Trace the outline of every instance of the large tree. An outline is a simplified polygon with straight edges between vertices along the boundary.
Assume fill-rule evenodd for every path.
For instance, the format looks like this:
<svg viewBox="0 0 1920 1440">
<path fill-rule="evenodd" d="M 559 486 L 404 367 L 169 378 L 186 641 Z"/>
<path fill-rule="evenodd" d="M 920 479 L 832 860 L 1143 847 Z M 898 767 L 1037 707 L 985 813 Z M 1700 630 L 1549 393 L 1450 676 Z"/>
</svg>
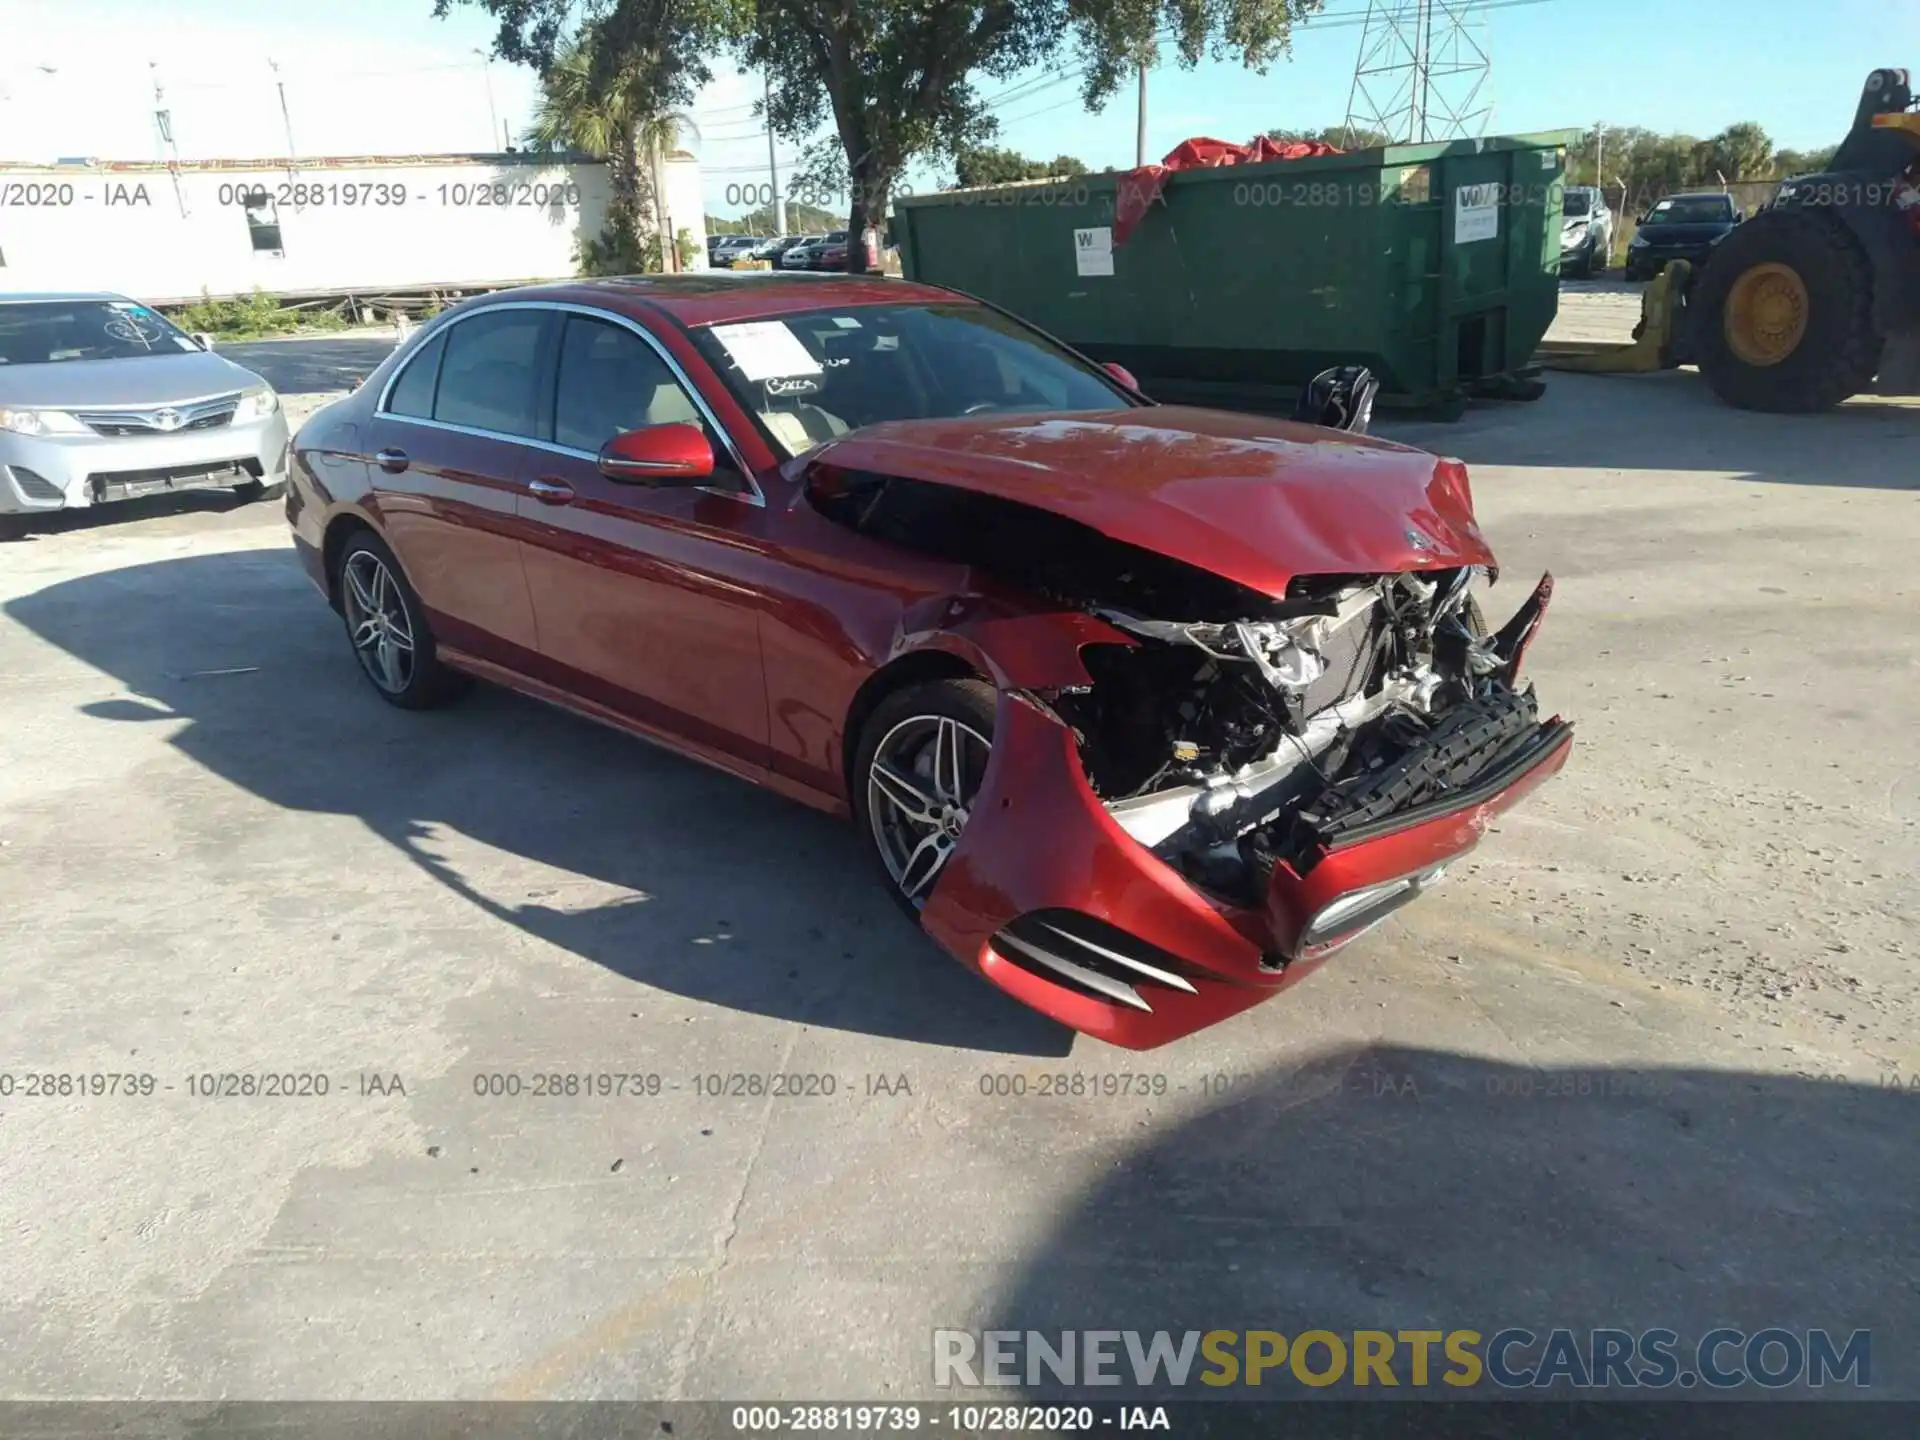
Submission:
<svg viewBox="0 0 1920 1440">
<path fill-rule="evenodd" d="M 1698 179 L 1702 181 L 1723 179 L 1728 182 L 1768 177 L 1772 172 L 1773 147 L 1771 139 L 1762 127 L 1752 122 L 1741 122 L 1729 126 L 1702 144 L 1697 156 Z"/>
<path fill-rule="evenodd" d="M 1085 175 L 1088 167 L 1077 158 L 1062 154 L 1051 160 L 1033 160 L 1011 149 L 988 147 L 967 147 L 957 153 L 954 158 L 957 187 L 968 188 L 1031 180 Z"/>
<path fill-rule="evenodd" d="M 1325 127 L 1317 130 L 1271 129 L 1265 132 L 1266 138 L 1278 144 L 1323 143 L 1345 151 L 1356 151 L 1383 147 L 1395 143 L 1386 133 L 1365 127 L 1348 128 L 1345 124 Z"/>
<path fill-rule="evenodd" d="M 1080 79 L 1080 97 L 1089 109 L 1099 109 L 1142 64 L 1152 65 L 1166 43 L 1182 66 L 1190 68 L 1204 58 L 1236 58 L 1260 72 L 1287 51 L 1293 21 L 1319 9 L 1321 0 L 922 0 L 739 0 L 735 55 L 746 66 L 770 76 L 769 124 L 777 134 L 799 141 L 830 124 L 835 140 L 830 154 L 814 154 L 807 178 L 845 180 L 853 235 L 880 223 L 898 177 L 913 160 L 955 156 L 992 140 L 998 126 L 976 82 L 1007 79 L 1044 65 Z M 849 269 L 866 269 L 865 246 L 848 245 Z"/>
<path fill-rule="evenodd" d="M 499 22 L 492 51 L 501 59 L 531 66 L 541 75 L 542 101 L 527 138 L 535 145 L 578 149 L 607 159 L 611 199 L 602 236 L 581 246 L 581 267 L 593 274 L 662 268 L 672 239 L 663 233 L 654 176 L 658 160 L 692 124 L 686 113 L 698 89 L 712 79 L 709 60 L 737 25 L 736 0 L 589 0 L 583 8 L 569 0 L 435 0 L 434 13 L 443 18 L 455 3 L 478 5 Z"/>
</svg>

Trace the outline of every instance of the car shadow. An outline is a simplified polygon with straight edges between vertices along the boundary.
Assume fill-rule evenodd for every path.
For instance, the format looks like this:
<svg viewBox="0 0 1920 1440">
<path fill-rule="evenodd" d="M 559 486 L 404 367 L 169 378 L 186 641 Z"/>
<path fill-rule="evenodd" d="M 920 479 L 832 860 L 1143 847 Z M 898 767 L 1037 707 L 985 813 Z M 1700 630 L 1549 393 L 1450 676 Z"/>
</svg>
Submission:
<svg viewBox="0 0 1920 1440">
<path fill-rule="evenodd" d="M 9 517 L 14 523 L 0 526 L 0 545 L 29 542 L 36 537 L 90 531 L 106 527 L 187 514 L 223 514 L 256 503 L 230 488 L 212 488 L 141 496 L 97 505 Z"/>
<path fill-rule="evenodd" d="M 1745 1386 L 1737 1398 L 1909 1399 L 1920 1395 L 1920 1365 L 1909 1339 L 1920 1325 L 1920 1239 L 1909 1221 L 1920 1164 L 1912 1139 L 1920 1095 L 1905 1077 L 1857 1080 L 1667 1067 L 1526 1068 L 1434 1049 L 1385 1046 L 1328 1051 L 1291 1067 L 1220 1079 L 1226 1093 L 1115 1161 L 1055 1222 L 1021 1270 L 978 1317 L 979 1330 L 1040 1331 L 1056 1349 L 1060 1330 L 1183 1331 L 1329 1332 L 1435 1330 L 1575 1330 L 1584 1355 L 1591 1328 L 1678 1331 L 1678 1357 L 1715 1327 L 1826 1329 L 1842 1349 L 1854 1330 L 1871 1330 L 1870 1388 L 1832 1380 L 1822 1393 Z M 1529 1392 L 1442 1384 L 1439 1346 L 1428 1386 L 1413 1386 L 1406 1347 L 1394 1359 L 1399 1389 L 1303 1386 L 1283 1362 L 1254 1386 L 1200 1384 L 1201 1358 L 1185 1386 L 1137 1386 L 1126 1348 L 1115 1342 L 1117 1386 L 1076 1392 L 1044 1373 L 1023 1392 L 953 1391 L 953 1398 L 1263 1400 L 1577 1397 L 1567 1385 Z M 1394 1406 L 1361 1407 L 1346 1435 L 1627 1433 L 1559 1427 L 1563 1417 L 1474 1408 L 1476 1428 L 1435 1430 Z M 1838 1404 L 1783 1430 L 1752 1430 L 1764 1413 L 1749 1405 L 1731 1434 L 1886 1434 L 1869 1406 Z M 1585 1391 L 1586 1399 L 1697 1400 L 1718 1392 L 1676 1375 L 1664 1389 Z M 1635 1434 L 1697 1433 L 1647 1417 Z M 1538 1344 L 1512 1352 L 1516 1368 L 1541 1358 Z"/>
<path fill-rule="evenodd" d="M 1722 403 L 1697 371 L 1678 370 L 1646 374 L 1600 375 L 1548 372 L 1546 396 L 1525 406 L 1509 402 L 1473 408 L 1457 423 L 1376 417 L 1375 434 L 1476 464 L 1658 471 L 1712 471 L 1762 483 L 1920 491 L 1920 472 L 1900 459 L 1920 442 L 1920 404 L 1863 395 L 1821 415 L 1784 415 L 1742 411 Z"/>
<path fill-rule="evenodd" d="M 41 638 L 116 679 L 127 693 L 80 707 L 98 724 L 166 723 L 169 743 L 227 782 L 289 810 L 352 816 L 408 861 L 495 918 L 638 983 L 721 1006 L 819 1026 L 992 1052 L 1055 1057 L 1071 1050 L 1072 1033 L 1034 1014 L 954 964 L 891 905 L 851 827 L 716 771 L 543 705 L 482 685 L 452 709 L 421 716 L 385 704 L 360 675 L 338 623 L 285 549 L 181 557 L 65 581 L 7 603 L 4 614 Z M 449 859 L 478 848 L 532 862 L 508 871 Z"/>
</svg>

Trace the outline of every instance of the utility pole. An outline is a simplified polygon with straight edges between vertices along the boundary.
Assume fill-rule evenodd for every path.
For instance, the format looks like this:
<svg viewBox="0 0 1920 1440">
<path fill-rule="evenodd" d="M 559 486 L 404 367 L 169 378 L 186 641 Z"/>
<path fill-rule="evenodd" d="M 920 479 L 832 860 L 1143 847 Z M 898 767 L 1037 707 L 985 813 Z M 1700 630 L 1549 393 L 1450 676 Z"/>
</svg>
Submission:
<svg viewBox="0 0 1920 1440">
<path fill-rule="evenodd" d="M 1147 65 L 1143 60 L 1138 66 L 1137 132 L 1136 141 L 1136 166 L 1145 166 L 1147 161 Z"/>
<path fill-rule="evenodd" d="M 285 89 L 284 81 L 280 76 L 280 70 L 276 60 L 269 58 L 268 63 L 275 75 L 275 80 L 283 122 L 288 158 L 293 159 L 297 153 L 294 141 Z"/>
<path fill-rule="evenodd" d="M 776 157 L 775 140 L 771 119 L 770 76 L 763 76 L 764 117 L 767 128 L 767 137 L 773 234 L 781 237 L 787 233 L 785 201 L 781 193 Z"/>
<path fill-rule="evenodd" d="M 1595 183 L 1604 196 L 1604 141 L 1606 129 L 1604 122 L 1596 122 L 1595 132 L 1596 138 Z"/>
<path fill-rule="evenodd" d="M 491 83 L 491 54 L 474 46 L 470 51 L 482 59 L 484 80 L 490 119 L 490 132 L 489 145 L 493 144 L 493 135 L 501 132 L 501 123 L 497 114 Z"/>
</svg>

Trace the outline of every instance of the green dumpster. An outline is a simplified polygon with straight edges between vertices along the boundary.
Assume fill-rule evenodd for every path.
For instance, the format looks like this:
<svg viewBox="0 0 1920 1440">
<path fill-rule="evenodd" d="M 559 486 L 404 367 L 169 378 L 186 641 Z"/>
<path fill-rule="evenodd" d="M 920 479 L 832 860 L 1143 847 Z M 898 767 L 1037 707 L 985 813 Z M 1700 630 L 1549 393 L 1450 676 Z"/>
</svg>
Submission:
<svg viewBox="0 0 1920 1440">
<path fill-rule="evenodd" d="M 1328 365 L 1364 363 L 1380 378 L 1382 402 L 1457 412 L 1472 393 L 1538 394 L 1532 355 L 1556 313 L 1564 154 L 1577 132 L 1567 131 L 1444 143 L 1401 145 L 1306 159 L 1177 171 L 1125 241 L 1113 243 L 1119 173 L 903 197 L 895 200 L 894 231 L 906 277 L 959 289 L 1004 307 L 1099 360 L 1121 363 L 1159 400 L 1258 409 L 1287 405 L 1305 382 Z"/>
</svg>

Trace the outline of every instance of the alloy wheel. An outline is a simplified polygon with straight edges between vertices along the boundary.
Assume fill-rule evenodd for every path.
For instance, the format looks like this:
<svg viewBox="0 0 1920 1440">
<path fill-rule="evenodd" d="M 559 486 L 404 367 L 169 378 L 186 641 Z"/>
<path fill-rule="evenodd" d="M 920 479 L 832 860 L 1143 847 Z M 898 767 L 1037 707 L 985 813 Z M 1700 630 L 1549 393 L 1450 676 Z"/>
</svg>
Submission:
<svg viewBox="0 0 1920 1440">
<path fill-rule="evenodd" d="M 350 638 L 361 666 L 371 680 L 388 695 L 399 695 L 411 683 L 415 668 L 415 635 L 399 585 L 380 557 L 367 549 L 353 551 L 343 567 L 343 598 Z"/>
<path fill-rule="evenodd" d="M 921 905 L 958 842 L 985 773 L 991 742 L 968 724 L 945 715 L 926 714 L 908 717 L 884 734 L 869 766 L 867 805 L 874 837 L 884 865 L 905 898 L 916 906 Z"/>
</svg>

